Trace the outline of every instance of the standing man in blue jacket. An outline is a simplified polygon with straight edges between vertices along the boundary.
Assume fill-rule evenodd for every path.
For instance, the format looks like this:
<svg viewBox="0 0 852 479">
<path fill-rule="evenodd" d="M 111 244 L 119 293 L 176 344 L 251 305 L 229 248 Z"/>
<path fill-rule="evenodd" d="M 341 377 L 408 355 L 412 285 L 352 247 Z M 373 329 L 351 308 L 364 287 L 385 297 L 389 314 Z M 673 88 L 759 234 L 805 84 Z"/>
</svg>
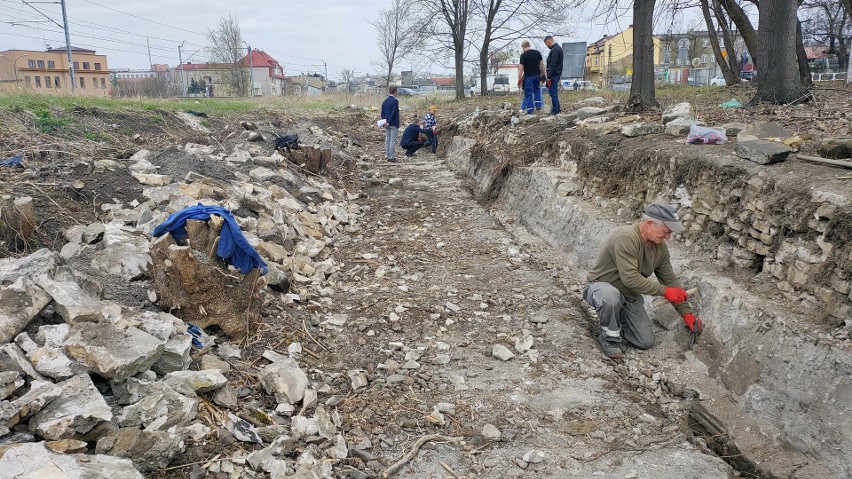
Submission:
<svg viewBox="0 0 852 479">
<path fill-rule="evenodd" d="M 560 45 L 554 41 L 553 37 L 548 35 L 544 40 L 545 44 L 550 50 L 546 64 L 546 83 L 551 100 L 551 116 L 561 112 L 561 108 L 558 95 L 559 82 L 563 72 L 563 62 L 564 54 Z"/>
<path fill-rule="evenodd" d="M 385 148 L 387 161 L 394 163 L 398 161 L 395 156 L 396 150 L 396 145 L 399 132 L 400 122 L 399 103 L 396 97 L 398 87 L 392 86 L 389 89 L 389 95 L 384 101 L 381 108 L 381 116 L 386 122 L 383 126 L 386 130 Z"/>
</svg>

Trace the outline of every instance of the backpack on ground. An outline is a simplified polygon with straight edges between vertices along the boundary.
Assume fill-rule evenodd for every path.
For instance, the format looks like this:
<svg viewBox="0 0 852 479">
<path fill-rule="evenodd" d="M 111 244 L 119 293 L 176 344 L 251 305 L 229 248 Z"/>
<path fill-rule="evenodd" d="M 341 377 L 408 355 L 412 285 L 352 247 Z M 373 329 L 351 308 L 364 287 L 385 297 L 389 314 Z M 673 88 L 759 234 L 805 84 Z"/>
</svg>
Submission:
<svg viewBox="0 0 852 479">
<path fill-rule="evenodd" d="M 293 134 L 280 137 L 276 138 L 276 149 L 283 149 L 288 150 L 299 149 L 299 140 L 298 135 Z"/>
</svg>

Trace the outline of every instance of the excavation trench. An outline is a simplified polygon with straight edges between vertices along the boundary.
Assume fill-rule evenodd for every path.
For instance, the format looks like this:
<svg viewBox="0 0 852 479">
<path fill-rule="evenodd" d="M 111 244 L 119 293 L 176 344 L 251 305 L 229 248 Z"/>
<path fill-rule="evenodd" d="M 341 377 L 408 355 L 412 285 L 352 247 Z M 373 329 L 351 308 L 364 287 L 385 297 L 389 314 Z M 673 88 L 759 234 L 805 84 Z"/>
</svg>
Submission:
<svg viewBox="0 0 852 479">
<path fill-rule="evenodd" d="M 456 134 L 444 148 L 449 167 L 468 181 L 474 195 L 487 205 L 504 226 L 518 235 L 533 235 L 549 243 L 555 253 L 547 261 L 558 266 L 565 282 L 579 287 L 603 242 L 616 227 L 630 223 L 645 202 L 661 199 L 677 205 L 690 230 L 671 244 L 675 267 L 688 287 L 698 287 L 697 309 L 706 329 L 693 351 L 680 319 L 672 308 L 645 305 L 657 328 L 657 347 L 648 352 L 629 351 L 661 364 L 669 383 L 683 385 L 695 392 L 688 427 L 722 458 L 747 477 L 849 477 L 852 473 L 848 452 L 852 447 L 852 354 L 848 334 L 840 328 L 849 311 L 849 271 L 852 265 L 844 222 L 849 210 L 849 188 L 813 174 L 801 181 L 804 172 L 776 169 L 768 173 L 738 162 L 725 150 L 696 150 L 660 142 L 608 145 L 600 139 L 552 130 L 537 140 L 529 139 L 534 133 L 500 122 L 484 128 L 487 118 L 464 119 L 450 129 Z M 518 137 L 531 144 L 524 162 L 508 151 Z"/>
</svg>

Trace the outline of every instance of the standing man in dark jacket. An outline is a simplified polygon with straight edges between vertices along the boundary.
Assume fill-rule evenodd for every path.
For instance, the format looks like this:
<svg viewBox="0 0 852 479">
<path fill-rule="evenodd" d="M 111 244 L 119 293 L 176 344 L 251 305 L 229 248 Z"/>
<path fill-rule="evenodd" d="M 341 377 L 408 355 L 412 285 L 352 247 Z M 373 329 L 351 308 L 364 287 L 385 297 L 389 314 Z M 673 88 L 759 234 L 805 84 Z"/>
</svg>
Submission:
<svg viewBox="0 0 852 479">
<path fill-rule="evenodd" d="M 544 40 L 545 44 L 550 50 L 547 60 L 546 67 L 547 82 L 546 82 L 551 100 L 551 116 L 561 112 L 561 108 L 558 95 L 558 89 L 563 70 L 563 60 L 564 54 L 560 45 L 555 42 L 552 36 L 547 36 Z"/>
<path fill-rule="evenodd" d="M 533 114 L 535 109 L 540 107 L 535 104 L 535 99 L 540 97 L 540 82 L 542 77 L 546 75 L 546 71 L 541 53 L 538 50 L 532 49 L 529 41 L 523 41 L 522 46 L 523 52 L 520 56 L 518 78 L 518 86 L 523 88 L 524 96 L 521 107 L 528 114 Z"/>
<path fill-rule="evenodd" d="M 393 86 L 389 88 L 389 96 L 384 100 L 381 110 L 381 118 L 387 121 L 384 125 L 386 135 L 385 144 L 387 162 L 395 162 L 399 161 L 395 158 L 396 146 L 400 124 L 399 103 L 396 97 L 397 91 L 397 87 Z"/>
<path fill-rule="evenodd" d="M 420 134 L 427 134 L 432 131 L 423 128 L 424 121 L 416 119 L 412 123 L 407 126 L 403 133 L 400 146 L 406 150 L 405 157 L 413 157 L 417 150 L 429 143 L 427 143 L 419 140 Z"/>
</svg>

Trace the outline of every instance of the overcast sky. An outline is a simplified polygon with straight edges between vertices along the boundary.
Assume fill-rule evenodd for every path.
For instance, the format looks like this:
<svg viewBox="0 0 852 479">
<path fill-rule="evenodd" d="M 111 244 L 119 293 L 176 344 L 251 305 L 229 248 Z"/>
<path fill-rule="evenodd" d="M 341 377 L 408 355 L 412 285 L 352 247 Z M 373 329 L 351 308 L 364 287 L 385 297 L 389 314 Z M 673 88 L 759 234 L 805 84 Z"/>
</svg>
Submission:
<svg viewBox="0 0 852 479">
<path fill-rule="evenodd" d="M 309 71 L 323 73 L 322 61 L 327 62 L 329 78 L 336 79 L 343 68 L 355 69 L 357 73 L 377 71 L 370 63 L 379 57 L 375 45 L 375 31 L 368 21 L 375 18 L 379 10 L 388 6 L 389 0 L 240 0 L 236 1 L 204 0 L 66 0 L 73 45 L 93 49 L 108 56 L 109 68 L 147 68 L 149 63 L 147 42 L 150 41 L 152 62 L 178 65 L 178 44 L 184 41 L 183 60 L 202 62 L 207 58 L 202 46 L 207 43 L 203 32 L 217 24 L 220 17 L 230 14 L 239 19 L 243 37 L 252 47 L 266 51 L 284 65 L 287 76 Z M 65 45 L 61 28 L 19 0 L 0 0 L 0 50 L 15 48 L 41 50 L 46 44 L 56 47 Z M 625 8 L 614 21 L 591 20 L 580 11 L 575 17 L 576 34 L 559 41 L 595 41 L 605 33 L 614 34 L 631 24 L 631 11 Z M 62 19 L 59 5 L 40 3 L 33 5 L 61 25 Z M 676 20 L 676 26 L 695 22 L 695 14 Z M 667 27 L 658 23 L 656 30 L 666 31 Z M 431 70 L 442 71 L 437 65 Z"/>
</svg>

